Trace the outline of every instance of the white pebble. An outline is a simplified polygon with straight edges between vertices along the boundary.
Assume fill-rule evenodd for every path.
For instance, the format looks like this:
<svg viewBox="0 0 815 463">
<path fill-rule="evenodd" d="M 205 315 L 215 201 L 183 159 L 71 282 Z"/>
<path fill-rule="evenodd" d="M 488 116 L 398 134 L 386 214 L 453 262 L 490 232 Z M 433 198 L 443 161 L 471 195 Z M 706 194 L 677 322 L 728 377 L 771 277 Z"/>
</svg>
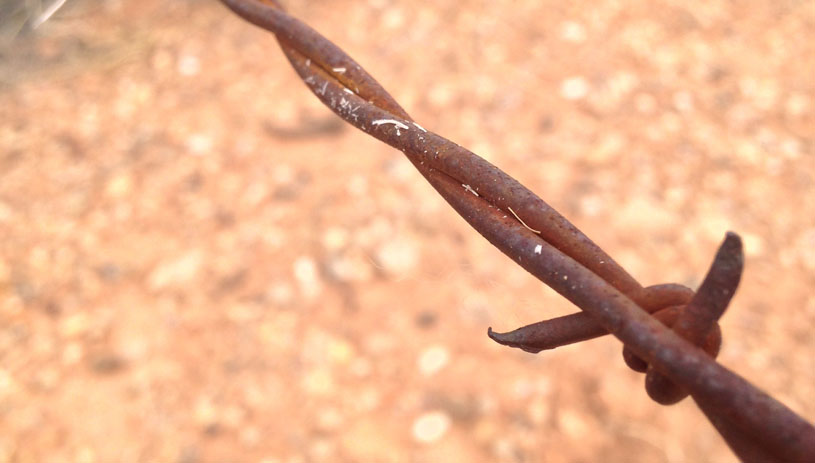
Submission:
<svg viewBox="0 0 815 463">
<path fill-rule="evenodd" d="M 563 40 L 575 43 L 579 43 L 586 40 L 586 32 L 584 27 L 579 23 L 571 21 L 567 21 L 562 25 L 561 30 L 561 37 Z"/>
<path fill-rule="evenodd" d="M 589 83 L 585 78 L 578 76 L 569 78 L 563 81 L 561 85 L 561 95 L 568 100 L 578 100 L 583 98 L 589 93 Z"/>
<path fill-rule="evenodd" d="M 404 277 L 410 274 L 417 266 L 419 262 L 419 251 L 418 247 L 412 239 L 405 238 L 390 240 L 384 243 L 378 248 L 376 255 L 376 259 L 379 265 L 390 275 L 396 277 Z"/>
<path fill-rule="evenodd" d="M 306 298 L 311 298 L 319 294 L 321 287 L 319 276 L 316 263 L 312 258 L 305 256 L 300 256 L 294 263 L 293 267 L 294 275 L 299 284 L 301 291 Z"/>
<path fill-rule="evenodd" d="M 205 134 L 197 133 L 189 136 L 186 141 L 187 148 L 192 154 L 199 155 L 203 155 L 208 153 L 212 150 L 213 144 L 211 137 Z"/>
<path fill-rule="evenodd" d="M 337 251 L 346 246 L 349 240 L 349 234 L 346 229 L 334 226 L 326 229 L 321 238 L 322 243 L 325 248 L 330 251 Z"/>
<path fill-rule="evenodd" d="M 177 67 L 178 71 L 181 75 L 188 76 L 193 76 L 199 74 L 201 69 L 201 65 L 200 61 L 198 57 L 193 55 L 184 55 L 179 58 L 177 63 Z"/>
<path fill-rule="evenodd" d="M 446 347 L 441 345 L 436 345 L 425 349 L 421 354 L 418 361 L 420 372 L 427 376 L 433 375 L 446 366 L 449 361 L 449 353 Z"/>
<path fill-rule="evenodd" d="M 442 438 L 446 434 L 450 427 L 451 421 L 448 415 L 440 411 L 433 411 L 422 414 L 414 422 L 412 428 L 412 432 L 414 439 L 418 442 L 427 444 L 435 442 Z"/>
</svg>

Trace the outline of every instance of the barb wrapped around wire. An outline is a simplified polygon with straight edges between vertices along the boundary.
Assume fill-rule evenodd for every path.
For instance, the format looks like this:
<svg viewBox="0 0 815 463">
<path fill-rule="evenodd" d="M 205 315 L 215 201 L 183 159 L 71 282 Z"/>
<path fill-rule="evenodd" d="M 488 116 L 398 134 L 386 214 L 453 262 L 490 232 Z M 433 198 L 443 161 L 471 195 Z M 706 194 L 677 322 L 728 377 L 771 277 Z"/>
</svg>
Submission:
<svg viewBox="0 0 815 463">
<path fill-rule="evenodd" d="M 718 323 L 739 283 L 743 265 L 741 240 L 735 233 L 728 233 L 698 291 L 674 284 L 643 287 L 598 246 L 548 204 L 504 172 L 464 148 L 420 126 L 366 71 L 334 44 L 308 26 L 286 13 L 276 0 L 220 0 L 243 19 L 273 33 L 297 73 L 318 98 L 345 121 L 376 138 L 400 150 L 439 193 L 469 224 L 511 259 L 580 308 L 582 312 L 530 325 L 502 335 L 489 330 L 489 337 L 503 344 L 535 352 L 611 333 L 624 344 L 624 359 L 631 368 L 646 373 L 646 391 L 658 403 L 670 404 L 690 395 L 738 456 L 745 461 L 806 461 L 815 458 L 815 428 L 788 408 L 715 361 L 722 339 Z"/>
</svg>

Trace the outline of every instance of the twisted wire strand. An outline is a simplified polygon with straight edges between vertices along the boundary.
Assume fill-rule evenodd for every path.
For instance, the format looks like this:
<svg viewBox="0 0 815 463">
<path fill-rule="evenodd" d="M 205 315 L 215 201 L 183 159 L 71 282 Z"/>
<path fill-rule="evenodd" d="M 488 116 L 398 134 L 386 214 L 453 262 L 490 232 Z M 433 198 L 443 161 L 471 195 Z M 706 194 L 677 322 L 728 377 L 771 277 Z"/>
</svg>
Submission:
<svg viewBox="0 0 815 463">
<path fill-rule="evenodd" d="M 287 14 L 276 0 L 220 0 L 243 19 L 273 33 L 296 72 L 318 98 L 345 121 L 401 151 L 438 192 L 469 224 L 502 252 L 581 309 L 579 313 L 534 325 L 561 338 L 553 340 L 527 327 L 516 330 L 517 338 L 490 332 L 491 338 L 532 351 L 543 341 L 545 349 L 610 333 L 622 341 L 628 353 L 626 359 L 647 369 L 657 394 L 665 393 L 668 400 L 689 393 L 735 453 L 746 462 L 774 460 L 805 461 L 815 455 L 815 428 L 788 408 L 717 362 L 696 345 L 705 341 L 730 300 L 741 273 L 741 242 L 737 235 L 729 233 L 699 293 L 677 285 L 642 286 L 600 248 L 548 204 L 498 168 L 460 146 L 418 125 L 378 82 L 344 52 L 307 25 Z M 648 313 L 676 305 L 685 306 L 677 316 L 673 330 Z"/>
</svg>

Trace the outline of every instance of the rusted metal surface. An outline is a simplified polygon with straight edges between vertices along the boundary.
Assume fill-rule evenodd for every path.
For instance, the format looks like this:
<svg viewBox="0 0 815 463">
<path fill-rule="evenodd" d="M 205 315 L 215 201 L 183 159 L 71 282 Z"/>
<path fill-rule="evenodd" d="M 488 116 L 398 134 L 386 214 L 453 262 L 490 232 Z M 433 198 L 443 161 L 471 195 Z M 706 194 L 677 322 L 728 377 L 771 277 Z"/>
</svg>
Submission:
<svg viewBox="0 0 815 463">
<path fill-rule="evenodd" d="M 637 371 L 647 371 L 646 390 L 659 403 L 675 403 L 689 393 L 738 457 L 746 461 L 810 461 L 815 455 L 815 428 L 779 402 L 715 361 L 722 338 L 717 321 L 724 312 L 739 282 L 743 260 L 740 238 L 729 232 L 698 292 L 673 283 L 644 288 L 576 227 L 536 195 L 501 170 L 462 147 L 419 126 L 377 82 L 339 48 L 305 24 L 285 13 L 275 0 L 221 0 L 228 7 L 248 21 L 275 34 L 285 55 L 312 92 L 346 122 L 405 153 L 410 161 L 452 207 L 485 238 L 521 266 L 580 308 L 582 312 L 530 325 L 506 334 L 488 332 L 491 338 L 503 344 L 535 352 L 611 333 L 623 343 L 626 363 Z"/>
</svg>

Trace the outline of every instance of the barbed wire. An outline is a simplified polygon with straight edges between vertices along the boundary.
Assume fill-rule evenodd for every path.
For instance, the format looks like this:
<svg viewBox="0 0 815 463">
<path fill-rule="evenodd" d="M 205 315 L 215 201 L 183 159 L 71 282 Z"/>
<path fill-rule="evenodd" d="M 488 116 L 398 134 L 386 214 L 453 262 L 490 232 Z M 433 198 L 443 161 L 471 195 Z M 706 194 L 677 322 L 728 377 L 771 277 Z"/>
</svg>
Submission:
<svg viewBox="0 0 815 463">
<path fill-rule="evenodd" d="M 690 395 L 735 453 L 743 461 L 812 461 L 815 457 L 815 428 L 781 403 L 715 361 L 722 339 L 718 321 L 727 307 L 739 283 L 743 267 L 742 243 L 738 235 L 728 231 L 702 284 L 696 292 L 677 283 L 643 287 L 616 262 L 557 211 L 506 173 L 464 148 L 418 125 L 381 85 L 341 49 L 301 21 L 287 14 L 277 0 L 220 0 L 242 18 L 274 34 L 292 66 L 314 94 L 346 122 L 401 151 L 434 188 L 476 230 L 511 259 L 580 308 L 582 312 L 532 324 L 507 333 L 496 333 L 488 328 L 488 335 L 499 343 L 535 353 L 611 333 L 624 344 L 623 359 L 633 370 L 646 373 L 646 392 L 660 404 L 673 404 Z"/>
</svg>

